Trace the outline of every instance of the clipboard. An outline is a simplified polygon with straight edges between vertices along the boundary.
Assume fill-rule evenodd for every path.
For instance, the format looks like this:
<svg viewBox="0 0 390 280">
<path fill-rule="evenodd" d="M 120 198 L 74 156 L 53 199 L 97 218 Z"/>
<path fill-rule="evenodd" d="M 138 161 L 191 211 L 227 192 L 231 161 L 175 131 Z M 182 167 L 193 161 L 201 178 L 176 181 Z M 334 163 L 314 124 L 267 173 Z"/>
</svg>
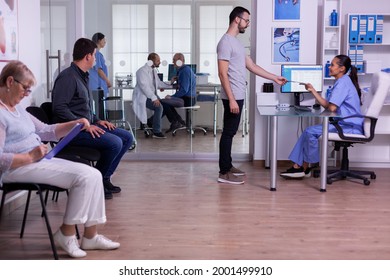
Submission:
<svg viewBox="0 0 390 280">
<path fill-rule="evenodd" d="M 46 159 L 50 159 L 52 158 L 60 152 L 69 142 L 75 138 L 81 130 L 84 124 L 78 123 L 68 132 L 68 134 L 61 139 L 43 158 Z"/>
</svg>

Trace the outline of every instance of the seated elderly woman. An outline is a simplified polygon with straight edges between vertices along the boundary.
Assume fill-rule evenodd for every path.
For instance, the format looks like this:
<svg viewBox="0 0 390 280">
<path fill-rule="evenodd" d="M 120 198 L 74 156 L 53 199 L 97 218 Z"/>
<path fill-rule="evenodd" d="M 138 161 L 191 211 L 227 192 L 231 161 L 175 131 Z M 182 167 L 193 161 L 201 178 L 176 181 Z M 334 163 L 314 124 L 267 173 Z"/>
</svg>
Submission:
<svg viewBox="0 0 390 280">
<path fill-rule="evenodd" d="M 41 141 L 54 141 L 64 136 L 77 123 L 83 124 L 85 129 L 89 127 L 89 123 L 85 118 L 60 124 L 48 125 L 41 122 L 29 113 L 18 103 L 31 92 L 30 87 L 35 84 L 34 75 L 26 65 L 19 61 L 10 61 L 2 70 L 0 76 L 0 183 L 29 182 L 53 185 L 69 190 L 68 202 L 66 208 L 63 223 L 60 228 L 54 235 L 55 242 L 72 257 L 78 258 L 86 256 L 85 250 L 109 250 L 118 248 L 121 244 L 110 240 L 101 235 L 97 234 L 97 225 L 106 222 L 103 186 L 101 172 L 87 165 L 58 158 L 42 159 L 49 149 Z M 84 224 L 84 235 L 80 246 L 75 235 L 75 224 Z"/>
</svg>

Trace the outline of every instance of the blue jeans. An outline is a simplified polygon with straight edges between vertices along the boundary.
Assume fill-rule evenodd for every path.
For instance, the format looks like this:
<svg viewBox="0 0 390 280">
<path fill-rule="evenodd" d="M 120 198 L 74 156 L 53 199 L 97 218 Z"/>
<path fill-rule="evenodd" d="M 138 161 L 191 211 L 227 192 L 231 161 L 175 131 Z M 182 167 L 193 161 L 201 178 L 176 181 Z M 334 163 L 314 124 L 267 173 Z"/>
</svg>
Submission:
<svg viewBox="0 0 390 280">
<path fill-rule="evenodd" d="M 229 100 L 225 99 L 222 99 L 223 104 L 224 108 L 223 123 L 223 129 L 219 145 L 219 166 L 221 174 L 226 174 L 232 167 L 232 161 L 231 152 L 233 139 L 239 127 L 244 100 L 236 100 L 239 107 L 239 113 L 235 114 L 231 113 L 230 110 Z"/>
<path fill-rule="evenodd" d="M 120 128 L 116 128 L 113 130 L 109 130 L 102 126 L 98 125 L 98 126 L 106 131 L 102 136 L 93 138 L 90 133 L 85 131 L 81 131 L 71 142 L 72 145 L 84 146 L 96 149 L 100 151 L 101 155 L 99 160 L 96 165 L 96 167 L 101 173 L 103 177 L 103 180 L 108 180 L 112 175 L 118 166 L 120 161 L 123 156 L 133 144 L 134 140 L 132 134 L 125 130 Z"/>
<path fill-rule="evenodd" d="M 156 105 L 155 107 L 152 100 L 148 98 L 146 101 L 146 107 L 149 109 L 154 111 L 153 120 L 153 133 L 161 133 L 161 124 L 163 113 L 163 107 L 161 103 L 160 106 L 156 107 Z"/>
</svg>

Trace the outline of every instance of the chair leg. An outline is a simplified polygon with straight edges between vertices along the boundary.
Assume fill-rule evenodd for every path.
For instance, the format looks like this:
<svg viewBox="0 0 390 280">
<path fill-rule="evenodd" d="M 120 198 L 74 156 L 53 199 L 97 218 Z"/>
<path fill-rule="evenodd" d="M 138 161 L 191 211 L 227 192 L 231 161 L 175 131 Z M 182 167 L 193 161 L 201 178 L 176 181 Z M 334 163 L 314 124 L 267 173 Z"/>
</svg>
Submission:
<svg viewBox="0 0 390 280">
<path fill-rule="evenodd" d="M 28 192 L 26 203 L 25 210 L 23 218 L 21 231 L 20 234 L 20 238 L 23 238 L 25 227 L 26 222 L 27 218 L 28 210 L 30 202 L 31 194 L 32 191 L 30 189 Z"/>
<path fill-rule="evenodd" d="M 58 260 L 59 259 L 58 256 L 54 240 L 53 235 L 50 224 L 46 209 L 45 202 L 43 198 L 43 196 L 39 186 L 38 187 L 38 192 L 42 208 L 48 233 L 53 253 L 54 259 Z"/>
<path fill-rule="evenodd" d="M 4 190 L 3 189 L 2 196 L 0 207 L 0 220 L 1 220 L 3 208 L 4 206 L 6 194 L 6 191 Z"/>
</svg>

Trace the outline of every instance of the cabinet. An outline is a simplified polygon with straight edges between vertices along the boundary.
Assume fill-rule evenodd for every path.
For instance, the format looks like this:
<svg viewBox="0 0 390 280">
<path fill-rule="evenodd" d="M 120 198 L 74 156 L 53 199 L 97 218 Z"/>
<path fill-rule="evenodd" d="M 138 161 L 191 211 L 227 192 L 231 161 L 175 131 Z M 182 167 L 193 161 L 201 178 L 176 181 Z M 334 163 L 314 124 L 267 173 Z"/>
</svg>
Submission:
<svg viewBox="0 0 390 280">
<path fill-rule="evenodd" d="M 371 74 L 380 71 L 385 68 L 390 68 L 390 14 L 372 13 L 352 13 L 347 15 L 346 20 L 346 51 L 357 68 L 359 72 L 359 83 L 362 88 L 371 86 Z M 386 100 L 376 127 L 376 134 L 390 134 L 390 127 L 388 124 L 390 121 L 390 96 Z"/>
<path fill-rule="evenodd" d="M 362 14 L 358 13 L 348 14 L 346 20 L 346 47 L 345 51 L 351 58 L 357 68 L 361 76 L 374 73 L 381 70 L 381 69 L 390 67 L 390 14 L 383 14 L 379 13 Z M 366 78 L 363 77 L 361 82 L 365 83 L 369 82 L 370 77 Z"/>
<path fill-rule="evenodd" d="M 324 78 L 324 86 L 322 94 L 325 96 L 326 90 L 328 87 L 334 84 L 334 77 L 325 77 L 326 69 L 326 65 L 327 61 L 331 61 L 335 56 L 341 53 L 341 33 L 342 19 L 341 15 L 342 13 L 341 9 L 342 5 L 342 0 L 324 0 L 323 4 L 323 8 L 322 37 L 322 49 L 321 62 L 324 68 L 323 74 Z M 337 26 L 331 26 L 330 16 L 334 9 L 338 14 L 338 22 Z"/>
</svg>

